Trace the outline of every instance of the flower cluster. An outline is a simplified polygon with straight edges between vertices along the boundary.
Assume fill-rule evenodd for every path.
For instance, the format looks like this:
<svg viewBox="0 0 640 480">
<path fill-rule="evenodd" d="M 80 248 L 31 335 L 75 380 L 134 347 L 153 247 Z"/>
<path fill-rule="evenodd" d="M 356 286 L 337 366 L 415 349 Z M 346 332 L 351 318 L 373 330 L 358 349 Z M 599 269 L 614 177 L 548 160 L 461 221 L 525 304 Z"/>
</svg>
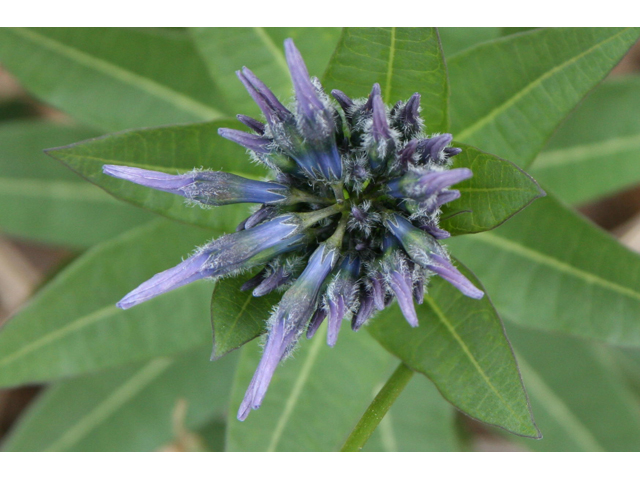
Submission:
<svg viewBox="0 0 640 480">
<path fill-rule="evenodd" d="M 420 94 L 389 108 L 383 102 L 379 84 L 375 84 L 368 98 L 354 99 L 335 89 L 329 98 L 316 78 L 310 78 L 300 53 L 290 38 L 285 43 L 285 52 L 295 91 L 295 104 L 287 109 L 247 67 L 236 73 L 262 111 L 266 123 L 239 114 L 238 119 L 254 133 L 222 128 L 218 134 L 247 148 L 253 160 L 267 166 L 273 173 L 269 180 L 257 181 L 227 173 L 197 170 L 188 174 L 175 175 L 122 166 L 106 165 L 103 173 L 145 186 L 185 197 L 189 202 L 215 206 L 237 203 L 256 203 L 262 205 L 237 227 L 237 232 L 215 239 L 177 266 L 154 276 L 123 298 L 117 305 L 125 309 L 201 278 L 218 278 L 257 268 L 257 274 L 241 287 L 259 297 L 280 288 L 286 291 L 269 319 L 263 355 L 237 415 L 241 421 L 261 404 L 277 365 L 292 352 L 301 335 L 312 337 L 326 318 L 328 325 L 327 343 L 334 346 L 343 319 L 350 319 L 353 330 L 358 330 L 365 322 L 396 299 L 409 325 L 419 325 L 414 303 L 422 303 L 428 278 L 436 273 L 471 298 L 481 298 L 484 294 L 453 266 L 444 247 L 437 241 L 450 235 L 438 226 L 441 205 L 460 197 L 460 192 L 449 188 L 473 175 L 467 168 L 450 169 L 450 158 L 462 150 L 448 146 L 453 138 L 448 134 L 426 136 L 420 113 Z"/>
</svg>

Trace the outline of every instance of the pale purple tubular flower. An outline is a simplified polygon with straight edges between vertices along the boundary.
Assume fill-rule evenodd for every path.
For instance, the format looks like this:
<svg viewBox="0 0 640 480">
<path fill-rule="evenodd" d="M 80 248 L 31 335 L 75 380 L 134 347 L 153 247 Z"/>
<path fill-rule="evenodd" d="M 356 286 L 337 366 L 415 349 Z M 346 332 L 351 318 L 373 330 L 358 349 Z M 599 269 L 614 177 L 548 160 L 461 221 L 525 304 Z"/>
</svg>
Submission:
<svg viewBox="0 0 640 480">
<path fill-rule="evenodd" d="M 327 316 L 327 314 L 323 306 L 319 306 L 316 310 L 311 319 L 307 328 L 306 335 L 307 338 L 310 339 L 314 336 L 317 331 Z"/>
<path fill-rule="evenodd" d="M 335 345 L 343 318 L 354 306 L 358 290 L 358 280 L 360 269 L 360 259 L 356 256 L 349 255 L 345 257 L 336 272 L 334 277 L 327 287 L 327 292 L 325 296 L 325 304 L 328 308 L 329 318 L 328 323 L 327 344 L 332 347 Z"/>
<path fill-rule="evenodd" d="M 244 66 L 241 71 L 237 71 L 236 74 L 243 84 L 264 115 L 271 126 L 275 126 L 280 122 L 292 121 L 293 115 L 275 96 L 267 86 L 255 76 L 252 71 Z"/>
<path fill-rule="evenodd" d="M 260 154 L 267 154 L 271 151 L 269 147 L 272 142 L 268 138 L 228 128 L 218 128 L 218 134 L 224 138 L 232 141 L 248 149 Z"/>
<path fill-rule="evenodd" d="M 402 251 L 398 242 L 393 236 L 387 234 L 383 243 L 383 248 L 384 254 L 381 262 L 381 268 L 384 273 L 385 281 L 396 296 L 398 303 L 405 318 L 412 327 L 418 327 L 418 320 L 413 301 L 413 278 L 412 273 L 409 267 L 408 260 Z"/>
<path fill-rule="evenodd" d="M 392 180 L 388 183 L 389 193 L 396 198 L 410 198 L 422 202 L 427 201 L 430 197 L 443 191 L 443 190 L 472 177 L 472 170 L 465 168 L 454 169 L 441 171 L 428 171 L 424 172 L 416 171 L 410 171 L 403 176 Z"/>
<path fill-rule="evenodd" d="M 420 131 L 423 126 L 422 121 L 419 115 L 420 109 L 420 101 L 421 97 L 419 93 L 414 93 L 407 102 L 398 109 L 393 119 L 393 126 L 399 130 L 405 138 L 410 138 Z"/>
<path fill-rule="evenodd" d="M 480 299 L 484 297 L 484 292 L 476 287 L 452 265 L 450 261 L 443 257 L 434 254 L 430 256 L 431 264 L 427 268 L 437 274 L 457 288 L 460 292 L 469 297 L 476 299 Z"/>
<path fill-rule="evenodd" d="M 238 114 L 236 117 L 241 123 L 250 128 L 260 135 L 265 135 L 265 125 L 261 122 L 253 118 L 244 115 Z"/>
<path fill-rule="evenodd" d="M 213 278 L 229 274 L 243 268 L 249 268 L 262 264 L 274 257 L 301 247 L 304 234 L 295 232 L 299 228 L 292 215 L 285 215 L 251 229 L 238 232 L 220 237 L 204 247 L 197 253 L 177 266 L 156 275 L 125 296 L 117 305 L 121 308 L 126 309 L 184 285 L 206 277 Z"/>
<path fill-rule="evenodd" d="M 238 413 L 238 420 L 245 420 L 252 409 L 258 409 L 261 404 L 275 370 L 278 365 L 291 351 L 306 327 L 317 306 L 320 289 L 324 281 L 331 271 L 338 258 L 338 253 L 322 244 L 311 256 L 305 269 L 300 276 L 286 292 L 272 317 L 270 330 L 268 334 L 262 358 L 240 406 Z"/>
<path fill-rule="evenodd" d="M 388 123 L 386 109 L 379 93 L 372 96 L 372 125 L 368 151 L 371 168 L 374 172 L 380 171 L 386 167 L 388 162 L 394 153 L 395 142 L 392 131 Z"/>
<path fill-rule="evenodd" d="M 358 309 L 355 315 L 353 316 L 351 326 L 353 331 L 358 331 L 373 315 L 375 311 L 375 306 L 373 297 L 366 289 L 362 289 Z"/>
<path fill-rule="evenodd" d="M 335 89 L 331 91 L 331 94 L 339 104 L 347 116 L 349 111 L 350 112 L 354 105 L 354 102 L 343 92 L 339 90 Z"/>
<path fill-rule="evenodd" d="M 205 205 L 219 206 L 240 203 L 276 203 L 287 199 L 289 195 L 288 187 L 275 183 L 250 180 L 240 176 L 223 172 L 196 171 L 180 175 L 174 175 L 137 168 L 107 165 L 103 166 L 103 172 L 108 175 L 154 189 L 179 195 Z"/>
<path fill-rule="evenodd" d="M 291 278 L 292 272 L 283 266 L 279 266 L 270 272 L 262 281 L 259 285 L 254 288 L 253 293 L 254 298 L 266 295 L 272 292 L 281 286 L 287 283 Z"/>
</svg>

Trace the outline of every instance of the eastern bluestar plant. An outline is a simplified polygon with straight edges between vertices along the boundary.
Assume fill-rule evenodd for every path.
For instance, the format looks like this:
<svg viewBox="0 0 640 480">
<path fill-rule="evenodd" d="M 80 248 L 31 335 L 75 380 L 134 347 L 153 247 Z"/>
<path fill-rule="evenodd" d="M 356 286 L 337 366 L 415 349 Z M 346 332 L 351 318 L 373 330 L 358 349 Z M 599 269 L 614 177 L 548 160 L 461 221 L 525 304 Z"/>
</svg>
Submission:
<svg viewBox="0 0 640 480">
<path fill-rule="evenodd" d="M 277 365 L 291 354 L 303 333 L 310 339 L 327 318 L 327 344 L 335 346 L 342 319 L 350 319 L 353 331 L 361 328 L 376 312 L 385 309 L 395 298 L 410 326 L 419 325 L 414 303 L 422 304 L 430 275 L 439 275 L 469 297 L 480 299 L 484 294 L 454 267 L 444 246 L 437 242 L 450 234 L 438 227 L 442 205 L 460 197 L 460 192 L 450 187 L 473 176 L 468 168 L 451 169 L 451 158 L 462 151 L 451 146 L 451 134 L 426 135 L 420 113 L 420 94 L 389 107 L 384 104 L 379 84 L 374 85 L 368 98 L 354 99 L 335 89 L 329 98 L 316 78 L 310 78 L 304 62 L 292 39 L 285 40 L 285 52 L 295 92 L 295 100 L 289 109 L 246 67 L 236 73 L 263 113 L 266 123 L 243 115 L 236 117 L 254 133 L 222 128 L 218 134 L 247 148 L 252 160 L 264 165 L 273 173 L 269 180 L 258 181 L 227 173 L 197 170 L 186 174 L 176 175 L 122 166 L 104 165 L 104 174 L 184 197 L 189 202 L 208 207 L 238 203 L 256 203 L 262 205 L 237 227 L 237 232 L 225 235 L 198 249 L 192 256 L 175 267 L 156 275 L 125 296 L 117 305 L 125 309 L 202 278 L 218 279 L 260 267 L 259 272 L 241 287 L 256 296 L 261 296 L 278 289 L 286 291 L 268 321 L 263 355 L 237 414 L 243 421 L 253 409 L 259 409 Z"/>
</svg>

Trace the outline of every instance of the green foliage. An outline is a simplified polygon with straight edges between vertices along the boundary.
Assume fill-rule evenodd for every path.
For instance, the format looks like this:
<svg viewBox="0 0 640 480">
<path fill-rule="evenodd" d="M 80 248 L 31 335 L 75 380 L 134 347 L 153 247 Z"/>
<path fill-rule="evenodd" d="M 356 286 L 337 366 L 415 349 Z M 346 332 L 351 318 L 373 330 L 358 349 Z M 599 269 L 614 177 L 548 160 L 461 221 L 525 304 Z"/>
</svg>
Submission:
<svg viewBox="0 0 640 480">
<path fill-rule="evenodd" d="M 58 275 L 34 297 L 32 301 L 4 326 L 0 335 L 0 387 L 53 380 L 162 356 L 170 355 L 209 344 L 210 334 L 207 318 L 211 286 L 206 283 L 196 283 L 148 302 L 138 308 L 121 311 L 114 305 L 123 295 L 156 273 L 173 266 L 196 246 L 207 240 L 212 233 L 158 220 L 91 249 Z"/>
<path fill-rule="evenodd" d="M 558 130 L 543 152 L 538 155 L 530 170 L 535 177 L 565 201 L 573 204 L 587 202 L 630 186 L 640 181 L 640 90 L 640 76 L 627 76 L 608 80 L 580 105 L 576 111 Z"/>
<path fill-rule="evenodd" d="M 540 435 L 534 423 L 515 360 L 500 318 L 487 297 L 480 301 L 466 297 L 447 282 L 435 276 L 431 282 L 423 304 L 417 307 L 420 327 L 413 329 L 404 321 L 397 306 L 384 310 L 372 321 L 369 331 L 383 346 L 413 369 L 429 377 L 446 399 L 469 416 L 490 424 L 497 425 L 516 434 L 533 437 Z M 457 266 L 469 278 L 473 278 L 472 274 L 464 268 Z"/>
<path fill-rule="evenodd" d="M 547 197 L 536 202 L 529 208 L 495 231 L 452 239 L 451 248 L 480 277 L 500 312 L 515 322 L 535 328 L 573 334 L 621 345 L 640 346 L 640 326 L 636 320 L 640 305 L 640 257 L 624 247 L 608 235 L 551 197 Z"/>
<path fill-rule="evenodd" d="M 416 92 L 421 93 L 422 116 L 425 120 L 427 130 L 431 132 L 441 132 L 448 129 L 448 93 L 447 72 L 436 29 L 432 28 L 345 28 L 323 79 L 323 84 L 328 90 L 338 88 L 353 98 L 364 97 L 369 94 L 374 83 L 380 83 L 383 100 L 392 104 L 400 100 L 406 100 Z"/>
<path fill-rule="evenodd" d="M 470 146 L 456 143 L 464 151 L 454 158 L 453 168 L 470 168 L 474 174 L 472 178 L 454 186 L 462 194 L 459 199 L 444 206 L 441 226 L 453 235 L 458 235 L 481 232 L 495 228 L 536 199 L 544 195 L 544 192 L 531 177 L 515 165 Z"/>
<path fill-rule="evenodd" d="M 106 131 L 110 131 L 164 124 L 211 120 L 224 116 L 227 111 L 221 95 L 208 75 L 204 63 L 196 54 L 190 38 L 182 32 L 153 29 L 90 28 L 3 28 L 0 32 L 0 61 L 32 92 L 43 100 L 64 111 L 80 121 Z"/>
<path fill-rule="evenodd" d="M 541 441 L 522 440 L 527 448 L 540 451 L 637 451 L 640 447 L 640 414 L 637 401 L 622 381 L 610 353 L 600 346 L 574 339 L 517 327 L 508 324 L 508 333 L 513 342 L 532 403 L 532 408 L 538 423 L 545 436 Z"/>
<path fill-rule="evenodd" d="M 593 87 L 598 84 L 638 38 L 640 29 L 623 28 L 549 28 L 509 36 L 468 49 L 451 58 L 448 62 L 451 86 L 451 108 L 452 132 L 456 139 L 497 155 L 524 167 L 532 161 L 561 121 Z"/>
<path fill-rule="evenodd" d="M 574 204 L 589 201 L 635 184 L 640 178 L 639 78 L 611 79 L 597 86 L 640 35 L 634 28 L 567 29 L 383 28 L 310 29 L 306 28 L 185 29 L 0 29 L 0 62 L 34 95 L 72 116 L 80 125 L 68 126 L 14 120 L 30 113 L 12 106 L 0 105 L 0 228 L 11 235 L 89 250 L 52 279 L 0 332 L 0 386 L 55 381 L 21 419 L 4 448 L 11 450 L 154 450 L 170 444 L 216 450 L 339 450 L 398 363 L 391 353 L 417 372 L 364 448 L 371 451 L 457 450 L 461 447 L 454 406 L 469 416 L 524 436 L 538 437 L 515 359 L 497 313 L 515 323 L 507 326 L 544 440 L 518 439 L 528 450 L 639 450 L 638 351 L 618 351 L 583 339 L 639 347 L 640 259 L 555 198 Z M 429 133 L 450 131 L 463 149 L 453 166 L 472 168 L 475 177 L 458 185 L 463 196 L 444 210 L 441 225 L 457 236 L 449 241 L 450 249 L 475 271 L 493 299 L 471 300 L 436 276 L 419 310 L 420 327 L 409 328 L 396 305 L 380 313 L 363 333 L 353 334 L 345 325 L 335 349 L 326 347 L 324 327 L 278 369 L 261 409 L 241 423 L 234 416 L 260 357 L 258 341 L 211 364 L 207 360 L 213 322 L 215 357 L 220 357 L 259 335 L 279 294 L 258 298 L 238 289 L 250 274 L 211 283 L 195 283 L 123 312 L 114 303 L 141 282 L 181 261 L 196 246 L 231 230 L 247 215 L 246 205 L 206 210 L 186 206 L 182 198 L 103 175 L 103 164 L 135 166 L 176 174 L 202 167 L 261 179 L 267 171 L 249 161 L 244 149 L 217 136 L 218 127 L 238 127 L 234 113 L 259 114 L 234 72 L 246 64 L 286 102 L 292 93 L 281 41 L 293 36 L 313 75 L 322 76 L 326 89 L 339 88 L 352 97 L 367 96 L 374 81 L 381 84 L 384 101 L 391 103 L 419 92 Z M 109 132 L 107 136 L 47 151 L 80 177 L 40 153 L 40 149 L 68 144 Z M 186 422 L 176 431 L 176 404 L 187 400 Z M 551 193 L 546 199 L 537 183 L 519 168 L 526 168 Z M 561 123 L 594 87 L 594 92 L 561 127 Z M 152 215 L 125 202 L 171 219 L 148 222 Z M 153 127 L 112 135 L 117 129 Z M 80 180 L 82 176 L 111 194 Z"/>
<path fill-rule="evenodd" d="M 41 150 L 56 144 L 65 144 L 96 136 L 93 130 L 80 127 L 72 127 L 32 121 L 10 122 L 0 125 L 0 228 L 4 233 L 34 240 L 73 247 L 87 247 L 113 237 L 153 218 L 143 211 L 117 201 L 98 188 L 90 185 L 61 165 L 47 157 Z"/>
<path fill-rule="evenodd" d="M 236 362 L 235 356 L 210 364 L 207 349 L 200 348 L 192 353 L 174 358 L 159 357 L 137 365 L 124 367 L 95 375 L 62 381 L 46 390 L 29 409 L 23 420 L 3 446 L 6 451 L 149 451 L 158 449 L 174 440 L 177 434 L 176 427 L 196 429 L 215 418 L 223 418 Z M 176 409 L 180 407 L 180 402 L 184 402 L 187 414 L 183 425 L 175 425 Z"/>
<path fill-rule="evenodd" d="M 265 322 L 268 318 L 273 307 L 280 299 L 282 295 L 276 292 L 260 297 L 254 297 L 251 291 L 241 292 L 240 287 L 257 273 L 255 271 L 236 277 L 221 280 L 216 283 L 213 291 L 211 303 L 211 318 L 213 333 L 213 357 L 217 359 L 263 333 L 265 329 Z"/>
</svg>

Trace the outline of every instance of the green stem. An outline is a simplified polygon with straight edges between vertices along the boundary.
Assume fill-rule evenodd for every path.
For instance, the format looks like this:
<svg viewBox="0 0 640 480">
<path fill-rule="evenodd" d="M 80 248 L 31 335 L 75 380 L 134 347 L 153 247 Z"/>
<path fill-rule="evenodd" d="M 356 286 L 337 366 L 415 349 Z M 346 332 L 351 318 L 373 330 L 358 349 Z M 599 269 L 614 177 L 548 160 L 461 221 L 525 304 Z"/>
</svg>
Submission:
<svg viewBox="0 0 640 480">
<path fill-rule="evenodd" d="M 360 451 L 364 446 L 394 402 L 406 386 L 412 377 L 414 372 L 403 363 L 401 363 L 373 400 L 348 438 L 340 451 L 347 452 L 351 452 Z"/>
</svg>

